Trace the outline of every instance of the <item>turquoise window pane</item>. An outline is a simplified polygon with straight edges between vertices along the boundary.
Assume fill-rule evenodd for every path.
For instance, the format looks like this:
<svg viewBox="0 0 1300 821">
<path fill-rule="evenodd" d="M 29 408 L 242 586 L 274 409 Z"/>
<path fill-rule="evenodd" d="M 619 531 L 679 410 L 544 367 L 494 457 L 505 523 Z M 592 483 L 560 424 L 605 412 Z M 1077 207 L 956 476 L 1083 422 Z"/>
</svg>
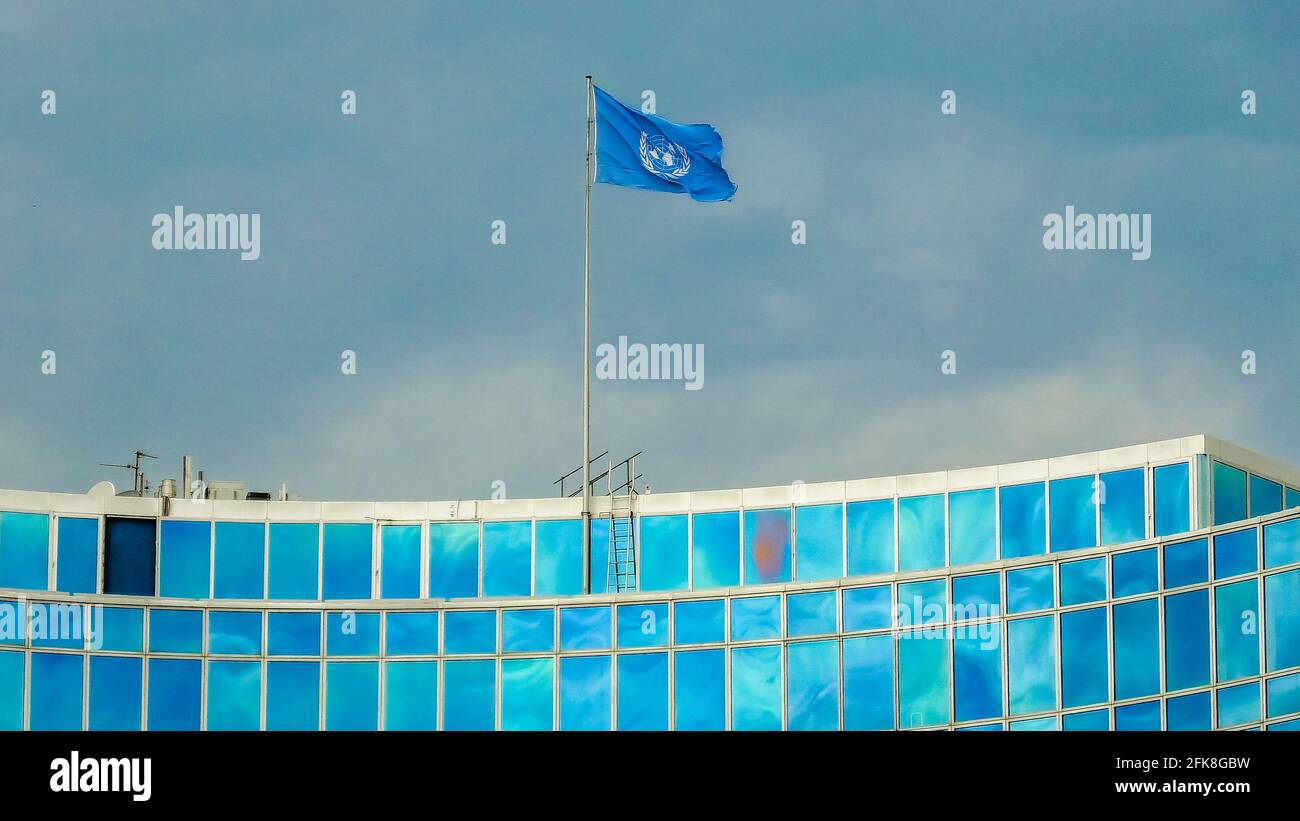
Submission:
<svg viewBox="0 0 1300 821">
<path fill-rule="evenodd" d="M 92 731 L 140 731 L 142 719 L 142 699 L 143 661 L 140 657 L 90 656 L 89 679 L 88 729 Z M 4 721 L 0 718 L 0 727 L 7 729 L 19 729 L 4 727 Z M 4 660 L 0 658 L 0 667 Z"/>
<path fill-rule="evenodd" d="M 420 597 L 421 542 L 419 525 L 397 525 L 381 527 L 381 598 L 414 599 Z"/>
<path fill-rule="evenodd" d="M 29 692 L 29 729 L 34 730 L 82 730 L 83 668 L 83 659 L 82 655 L 64 654 L 31 653 L 31 678 Z"/>
<path fill-rule="evenodd" d="M 1208 581 L 1208 541 L 1203 538 L 1191 541 L 1168 545 L 1164 549 L 1164 571 L 1166 588 L 1174 588 Z"/>
<path fill-rule="evenodd" d="M 1291 720 L 1277 723 L 1269 725 L 1267 729 L 1270 731 L 1300 731 L 1300 719 L 1293 719 Z"/>
<path fill-rule="evenodd" d="M 449 610 L 444 613 L 445 626 L 444 651 L 448 655 L 463 654 L 486 654 L 495 652 L 497 644 L 496 611 L 473 611 Z"/>
<path fill-rule="evenodd" d="M 1007 611 L 1012 614 L 1054 607 L 1054 582 L 1051 564 L 1037 566 L 1007 572 Z"/>
<path fill-rule="evenodd" d="M 1286 521 L 1264 526 L 1264 545 L 1265 567 L 1270 569 L 1275 567 L 1300 561 L 1300 518 L 1295 518 Z"/>
<path fill-rule="evenodd" d="M 1001 613 L 1000 574 L 995 572 L 971 576 L 955 577 L 952 582 L 953 620 L 962 620 L 995 616 Z"/>
<path fill-rule="evenodd" d="M 199 610 L 179 610 L 152 608 L 149 614 L 149 652 L 188 653 L 197 654 L 203 651 L 203 612 Z"/>
<path fill-rule="evenodd" d="M 1271 672 L 1300 665 L 1300 570 L 1293 570 L 1265 577 L 1265 629 L 1267 670 Z"/>
<path fill-rule="evenodd" d="M 575 595 L 583 593 L 583 563 L 582 520 L 539 520 L 536 524 L 536 595 Z"/>
<path fill-rule="evenodd" d="M 268 598 L 276 600 L 318 600 L 319 572 L 320 527 L 316 524 L 296 523 L 273 523 L 269 525 L 268 588 Z"/>
<path fill-rule="evenodd" d="M 1000 490 L 1001 557 L 1007 559 L 1046 553 L 1046 509 L 1044 483 L 1040 483 L 1004 486 Z"/>
<path fill-rule="evenodd" d="M 1265 478 L 1251 474 L 1249 478 L 1249 515 L 1253 517 L 1266 515 L 1280 511 L 1283 507 L 1283 489 L 1281 485 Z"/>
<path fill-rule="evenodd" d="M 214 536 L 214 597 L 221 599 L 264 599 L 265 549 L 266 532 L 264 524 L 253 522 L 216 522 Z"/>
<path fill-rule="evenodd" d="M 889 635 L 876 635 L 843 639 L 844 726 L 846 730 L 889 730 L 895 727 L 893 711 L 894 695 L 894 639 Z"/>
<path fill-rule="evenodd" d="M 257 661 L 224 661 L 214 660 L 208 662 L 206 729 L 210 730 L 255 731 L 261 727 L 261 663 Z"/>
<path fill-rule="evenodd" d="M 787 690 L 788 722 L 790 730 L 839 730 L 839 642 L 832 640 L 824 641 L 793 643 L 788 646 L 787 671 Z"/>
<path fill-rule="evenodd" d="M 503 652 L 553 652 L 555 648 L 555 617 L 553 609 L 507 610 L 502 612 L 502 634 Z"/>
<path fill-rule="evenodd" d="M 326 662 L 326 716 L 325 729 L 331 731 L 372 731 L 378 729 L 378 691 L 379 667 L 377 662 L 332 662 Z"/>
<path fill-rule="evenodd" d="M 1257 632 L 1259 620 L 1257 580 L 1251 579 L 1215 588 L 1215 601 L 1217 681 L 1224 682 L 1259 674 L 1259 645 Z"/>
<path fill-rule="evenodd" d="M 143 652 L 143 608 L 98 607 L 90 609 L 97 622 L 98 636 L 91 643 L 92 649 L 101 649 L 110 651 Z"/>
<path fill-rule="evenodd" d="M 105 530 L 103 581 L 103 593 L 152 596 L 156 593 L 155 581 L 156 549 L 156 521 L 152 519 L 105 517 Z M 0 586 L 6 585 L 0 580 Z"/>
<path fill-rule="evenodd" d="M 725 602 L 721 600 L 703 600 L 674 602 L 674 640 L 676 644 L 701 644 L 725 641 Z"/>
<path fill-rule="evenodd" d="M 87 637 L 93 638 L 93 615 L 88 617 L 86 606 L 80 604 L 31 602 L 28 606 L 29 616 L 28 634 L 33 647 L 68 649 L 84 649 Z"/>
<path fill-rule="evenodd" d="M 1267 702 L 1267 717 L 1272 718 L 1279 717 L 1300 711 L 1300 673 L 1297 673 L 1268 680 L 1266 684 Z"/>
<path fill-rule="evenodd" d="M 946 607 L 947 595 L 946 582 L 942 579 L 898 584 L 897 623 L 899 627 L 908 627 L 940 623 L 946 620 Z"/>
<path fill-rule="evenodd" d="M 739 559 L 740 533 L 740 520 L 738 512 L 729 511 L 716 513 L 692 514 L 692 588 L 696 590 L 735 586 L 740 583 Z"/>
<path fill-rule="evenodd" d="M 844 575 L 843 528 L 843 508 L 839 503 L 796 508 L 796 579 L 802 581 L 812 581 L 838 578 Z"/>
<path fill-rule="evenodd" d="M 201 522 L 163 520 L 161 528 L 161 551 L 159 571 L 159 596 L 177 598 L 205 599 L 210 597 L 211 539 L 211 524 L 205 521 Z"/>
<path fill-rule="evenodd" d="M 555 662 L 553 658 L 535 658 L 506 659 L 501 662 L 502 714 L 502 729 L 509 731 L 541 731 L 552 730 L 554 726 L 554 690 Z"/>
<path fill-rule="evenodd" d="M 1141 468 L 1099 474 L 1100 485 L 1098 489 L 1101 517 L 1101 543 L 1105 545 L 1125 543 L 1145 539 L 1145 471 Z"/>
<path fill-rule="evenodd" d="M 726 729 L 726 685 L 725 652 L 722 648 L 684 652 L 675 652 L 674 657 L 674 728 L 680 731 L 716 731 Z"/>
<path fill-rule="evenodd" d="M 731 599 L 731 641 L 738 641 L 780 638 L 781 632 L 780 595 L 739 598 Z"/>
<path fill-rule="evenodd" d="M 1211 729 L 1210 692 L 1199 692 L 1166 700 L 1166 728 L 1171 731 L 1207 731 Z"/>
<path fill-rule="evenodd" d="M 1058 730 L 1058 724 L 1055 716 L 1045 717 L 1010 722 L 1009 729 L 1012 731 L 1054 731 Z"/>
<path fill-rule="evenodd" d="M 28 616 L 25 604 L 20 602 L 6 601 L 0 601 L 0 645 L 7 645 L 26 646 Z"/>
<path fill-rule="evenodd" d="M 637 654 L 623 654 L 618 657 L 618 678 L 617 729 L 622 730 L 662 731 L 668 729 L 669 704 L 668 693 L 668 653 L 641 653 Z"/>
<path fill-rule="evenodd" d="M 744 574 L 743 583 L 749 585 L 791 581 L 791 510 L 787 508 L 767 510 L 746 510 L 744 533 Z"/>
<path fill-rule="evenodd" d="M 684 514 L 667 516 L 644 516 L 639 521 L 640 549 L 641 568 L 639 589 L 647 591 L 674 590 L 688 590 L 689 557 L 689 517 Z"/>
<path fill-rule="evenodd" d="M 314 731 L 319 729 L 320 687 L 320 662 L 294 661 L 267 661 L 266 724 L 268 731 Z"/>
<path fill-rule="evenodd" d="M 1247 518 L 1247 502 L 1246 498 L 1247 486 L 1246 472 L 1216 461 L 1213 465 L 1214 524 L 1226 524 Z"/>
<path fill-rule="evenodd" d="M 267 639 L 268 655 L 277 656 L 301 655 L 308 656 L 319 656 L 321 648 L 321 621 L 320 614 L 316 612 L 270 612 L 267 617 Z"/>
<path fill-rule="evenodd" d="M 1115 699 L 1124 699 L 1142 696 L 1158 692 L 1160 687 L 1159 608 L 1155 598 L 1119 605 L 1112 607 L 1112 638 L 1114 650 Z"/>
<path fill-rule="evenodd" d="M 39 590 L 48 590 L 49 517 L 43 514 L 0 512 L 0 587 Z"/>
<path fill-rule="evenodd" d="M 901 498 L 898 502 L 898 562 L 900 572 L 945 567 L 944 497 L 941 493 L 927 496 Z"/>
<path fill-rule="evenodd" d="M 1094 476 L 1082 476 L 1055 480 L 1049 482 L 1050 504 L 1050 543 L 1052 551 L 1058 551 L 1097 546 L 1096 513 L 1096 495 L 1094 491 Z"/>
<path fill-rule="evenodd" d="M 1210 682 L 1209 611 L 1209 595 L 1207 590 L 1203 589 L 1165 597 L 1165 640 L 1166 690 L 1171 691 L 1206 685 Z"/>
<path fill-rule="evenodd" d="M 322 599 L 329 600 L 368 599 L 372 597 L 373 548 L 372 524 L 332 523 L 323 525 L 322 572 Z"/>
<path fill-rule="evenodd" d="M 1189 470 L 1187 462 L 1154 468 L 1153 472 L 1155 515 L 1155 536 L 1162 536 L 1185 532 L 1190 529 L 1190 513 Z"/>
<path fill-rule="evenodd" d="M 23 695 L 26 666 L 25 656 L 22 652 L 0 651 L 0 731 L 22 731 L 24 704 Z"/>
<path fill-rule="evenodd" d="M 949 516 L 951 565 L 971 564 L 995 561 L 997 557 L 995 502 L 995 492 L 992 488 L 949 493 Z"/>
<path fill-rule="evenodd" d="M 792 637 L 806 636 L 835 633 L 837 629 L 836 611 L 837 607 L 835 591 L 822 591 L 788 595 L 786 600 L 787 604 L 787 633 Z"/>
<path fill-rule="evenodd" d="M 379 652 L 380 612 L 334 612 L 326 614 L 326 654 L 330 656 L 377 656 Z"/>
<path fill-rule="evenodd" d="M 1225 728 L 1260 721 L 1260 690 L 1258 681 L 1221 689 L 1217 692 L 1218 708 L 1218 727 Z"/>
<path fill-rule="evenodd" d="M 470 731 L 495 729 L 496 663 L 493 659 L 451 661 L 444 662 L 444 682 L 443 729 L 451 731 L 463 730 Z"/>
<path fill-rule="evenodd" d="M 1008 635 L 1009 698 L 1011 715 L 1015 715 L 1056 709 L 1056 655 L 1055 620 L 1051 615 L 1033 618 L 1013 620 L 1007 623 Z"/>
<path fill-rule="evenodd" d="M 639 603 L 617 606 L 617 642 L 619 648 L 643 648 L 668 646 L 669 639 L 668 603 Z"/>
<path fill-rule="evenodd" d="M 1078 713 L 1067 714 L 1062 717 L 1062 730 L 1067 731 L 1109 731 L 1109 710 L 1102 709 Z"/>
<path fill-rule="evenodd" d="M 1140 703 L 1115 708 L 1115 731 L 1159 731 L 1161 728 L 1160 701 L 1148 701 Z"/>
<path fill-rule="evenodd" d="M 958 727 L 954 729 L 959 732 L 999 732 L 1004 729 L 1001 723 L 987 724 L 971 726 Z"/>
<path fill-rule="evenodd" d="M 437 710 L 438 669 L 436 661 L 386 661 L 384 667 L 384 729 L 388 731 L 429 731 L 437 729 Z"/>
<path fill-rule="evenodd" d="M 438 642 L 439 612 L 391 612 L 386 614 L 385 637 L 385 654 L 391 656 L 437 655 Z"/>
<path fill-rule="evenodd" d="M 895 572 L 894 537 L 894 503 L 892 499 L 848 503 L 846 507 L 846 558 L 849 576 L 878 574 Z"/>
<path fill-rule="evenodd" d="M 1214 537 L 1214 573 L 1216 580 L 1242 574 L 1255 572 L 1258 566 L 1257 559 L 1257 531 L 1253 528 L 1249 529 L 1219 534 Z"/>
<path fill-rule="evenodd" d="M 609 656 L 581 656 L 560 658 L 560 729 L 567 731 L 602 731 L 611 729 L 611 660 Z"/>
<path fill-rule="evenodd" d="M 1061 563 L 1060 568 L 1060 597 L 1062 606 L 1079 605 L 1104 600 L 1106 596 L 1106 557 L 1098 557 L 1093 559 Z"/>
<path fill-rule="evenodd" d="M 262 613 L 258 611 L 210 611 L 208 631 L 209 635 L 209 653 L 217 655 L 261 655 L 262 645 Z"/>
<path fill-rule="evenodd" d="M 958 722 L 998 717 L 1002 716 L 1002 677 L 1000 624 L 973 626 L 959 629 L 954 639 L 954 683 L 955 717 Z M 986 630 L 985 635 L 979 635 L 977 629 Z"/>
<path fill-rule="evenodd" d="M 611 535 L 610 518 L 592 518 L 590 532 L 591 555 L 590 564 L 589 593 L 598 594 L 606 592 L 609 579 L 609 560 L 610 556 L 609 545 Z"/>
<path fill-rule="evenodd" d="M 560 645 L 562 651 L 595 650 L 603 650 L 610 649 L 612 640 L 612 621 L 610 606 L 562 608 L 560 612 Z"/>
<path fill-rule="evenodd" d="M 1145 550 L 1117 553 L 1112 556 L 1112 596 L 1118 598 L 1152 592 L 1158 589 L 1158 553 L 1156 547 Z"/>
<path fill-rule="evenodd" d="M 56 590 L 68 593 L 97 593 L 98 543 L 98 519 L 89 518 L 59 517 L 57 529 L 58 547 L 58 561 Z"/>
<path fill-rule="evenodd" d="M 848 588 L 843 591 L 843 628 L 845 632 L 887 628 L 892 626 L 893 614 L 890 585 L 860 588 Z"/>
<path fill-rule="evenodd" d="M 148 682 L 147 729 L 151 731 L 165 730 L 194 731 L 200 730 L 202 683 L 202 661 L 195 659 L 168 659 L 150 658 L 148 662 Z"/>
<path fill-rule="evenodd" d="M 1287 509 L 1300 507 L 1300 489 L 1288 486 L 1285 491 L 1285 506 Z"/>
<path fill-rule="evenodd" d="M 462 598 L 478 596 L 479 548 L 479 527 L 476 522 L 462 523 L 430 523 L 429 528 L 429 597 L 434 598 Z"/>
<path fill-rule="evenodd" d="M 1061 613 L 1061 650 L 1062 706 L 1068 708 L 1103 703 L 1109 700 L 1108 673 L 1106 663 L 1108 645 L 1106 608 L 1100 607 Z"/>
<path fill-rule="evenodd" d="M 924 727 L 947 723 L 950 719 L 949 701 L 950 691 L 948 660 L 950 642 L 946 633 L 936 637 L 933 631 L 901 634 L 897 642 L 899 689 L 899 726 L 904 729 Z"/>
<path fill-rule="evenodd" d="M 483 527 L 482 543 L 483 563 L 483 595 L 488 596 L 525 596 L 531 593 L 531 556 L 532 526 L 530 522 L 484 522 Z"/>
<path fill-rule="evenodd" d="M 741 731 L 748 730 L 782 730 L 781 645 L 765 645 L 751 647 L 735 648 L 731 651 L 732 685 L 732 729 Z"/>
</svg>

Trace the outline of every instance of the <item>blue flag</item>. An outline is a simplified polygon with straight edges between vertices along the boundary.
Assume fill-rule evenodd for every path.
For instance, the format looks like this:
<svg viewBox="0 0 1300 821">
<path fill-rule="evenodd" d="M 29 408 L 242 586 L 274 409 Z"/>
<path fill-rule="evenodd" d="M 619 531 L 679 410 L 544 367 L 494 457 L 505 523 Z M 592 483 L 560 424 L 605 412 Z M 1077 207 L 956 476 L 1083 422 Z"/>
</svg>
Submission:
<svg viewBox="0 0 1300 821">
<path fill-rule="evenodd" d="M 621 103 L 596 86 L 594 90 L 597 130 L 597 182 L 657 191 L 689 194 L 693 200 L 711 202 L 731 199 L 737 189 L 721 165 L 723 147 L 721 135 L 709 124 L 677 124 L 654 115 L 648 115 Z"/>
</svg>

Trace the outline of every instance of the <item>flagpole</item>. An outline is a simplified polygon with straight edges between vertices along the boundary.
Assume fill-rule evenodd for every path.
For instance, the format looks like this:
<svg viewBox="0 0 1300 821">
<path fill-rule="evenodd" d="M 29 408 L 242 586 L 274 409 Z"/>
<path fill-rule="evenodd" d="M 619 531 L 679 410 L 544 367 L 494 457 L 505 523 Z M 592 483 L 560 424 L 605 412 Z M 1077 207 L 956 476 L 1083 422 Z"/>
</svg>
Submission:
<svg viewBox="0 0 1300 821">
<path fill-rule="evenodd" d="M 583 588 L 585 593 L 590 593 L 592 572 L 590 482 L 589 474 L 590 456 L 590 390 L 589 287 L 590 271 L 590 216 L 591 172 L 593 144 L 593 88 L 592 75 L 586 75 L 586 109 L 584 175 L 583 284 L 583 355 L 582 476 L 583 562 Z"/>
</svg>

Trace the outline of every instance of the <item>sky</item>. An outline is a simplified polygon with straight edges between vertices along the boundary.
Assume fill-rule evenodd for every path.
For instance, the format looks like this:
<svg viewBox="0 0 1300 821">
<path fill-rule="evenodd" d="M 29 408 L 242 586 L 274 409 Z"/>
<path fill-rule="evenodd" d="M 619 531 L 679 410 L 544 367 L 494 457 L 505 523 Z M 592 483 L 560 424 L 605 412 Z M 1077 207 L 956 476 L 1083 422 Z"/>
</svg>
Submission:
<svg viewBox="0 0 1300 821">
<path fill-rule="evenodd" d="M 740 189 L 728 204 L 597 184 L 591 197 L 591 341 L 703 345 L 703 388 L 689 392 L 680 381 L 592 380 L 592 453 L 643 454 L 638 464 L 655 492 L 813 482 L 1013 462 L 1206 432 L 1300 466 L 1300 7 L 1289 3 L 569 3 L 13 3 L 0 1 L 0 488 L 82 492 L 99 479 L 129 486 L 130 473 L 97 464 L 126 462 L 137 447 L 160 457 L 149 478 L 175 477 L 187 452 L 206 476 L 323 499 L 487 499 L 497 481 L 510 498 L 554 495 L 553 480 L 581 461 L 583 75 L 633 106 L 651 89 L 661 117 L 714 124 L 725 141 L 724 165 Z M 152 218 L 179 205 L 192 212 L 260 213 L 260 259 L 244 262 L 237 252 L 155 250 Z M 1151 255 L 1044 249 L 1043 217 L 1072 205 L 1078 212 L 1151 214 Z M 356 91 L 356 115 L 341 113 L 342 90 Z M 506 244 L 491 243 L 493 220 L 506 221 Z M 1244 89 L 1255 91 L 1257 114 L 1242 114 Z M 41 114 L 43 90 L 56 92 L 54 115 Z M 956 93 L 956 114 L 941 113 L 943 91 Z M 793 221 L 806 224 L 806 245 L 791 242 Z M 343 351 L 355 351 L 356 374 L 343 374 Z M 955 353 L 956 373 L 941 373 L 943 351 Z M 1254 351 L 1255 373 L 1243 373 L 1243 351 Z"/>
</svg>

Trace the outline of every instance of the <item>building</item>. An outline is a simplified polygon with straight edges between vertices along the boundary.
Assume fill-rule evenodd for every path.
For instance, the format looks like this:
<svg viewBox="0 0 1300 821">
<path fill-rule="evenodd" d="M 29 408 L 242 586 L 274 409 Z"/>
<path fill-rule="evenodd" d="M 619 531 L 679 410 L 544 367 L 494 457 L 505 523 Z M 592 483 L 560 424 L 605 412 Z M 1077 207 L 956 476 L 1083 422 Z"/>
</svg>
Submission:
<svg viewBox="0 0 1300 821">
<path fill-rule="evenodd" d="M 945 729 L 1294 729 L 1300 726 L 1300 471 L 1206 435 L 985 468 L 807 485 L 595 498 L 591 561 L 584 561 L 579 500 L 569 498 L 437 503 L 198 500 L 0 490 L 0 729 Z"/>
</svg>

